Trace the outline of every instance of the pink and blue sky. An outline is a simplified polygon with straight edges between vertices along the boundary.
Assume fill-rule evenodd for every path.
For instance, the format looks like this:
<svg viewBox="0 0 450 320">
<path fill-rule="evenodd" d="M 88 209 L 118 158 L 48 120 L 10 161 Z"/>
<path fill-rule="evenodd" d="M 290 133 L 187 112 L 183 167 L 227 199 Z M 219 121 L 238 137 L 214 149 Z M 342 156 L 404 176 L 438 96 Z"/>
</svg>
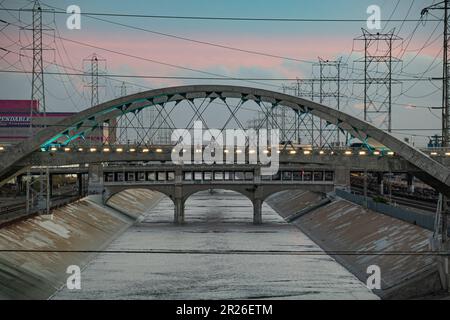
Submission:
<svg viewBox="0 0 450 320">
<path fill-rule="evenodd" d="M 156 63 L 150 60 L 232 77 L 311 78 L 312 64 L 307 62 L 299 62 L 235 51 L 182 40 L 136 29 L 143 29 L 253 51 L 315 62 L 319 56 L 330 60 L 342 57 L 348 67 L 344 76 L 351 78 L 361 78 L 361 65 L 353 63 L 362 56 L 362 43 L 353 41 L 366 26 L 366 22 L 288 22 L 187 20 L 115 17 L 103 16 L 99 18 L 126 25 L 117 25 L 82 15 L 81 30 L 68 30 L 65 23 L 68 15 L 56 14 L 54 23 L 48 13 L 46 19 L 57 30 L 55 38 L 46 35 L 45 42 L 55 50 L 46 52 L 47 70 L 73 72 L 70 68 L 83 69 L 83 59 L 95 53 L 106 59 L 107 73 L 118 74 L 171 76 L 207 76 L 200 73 Z M 64 9 L 75 3 L 84 12 L 101 12 L 158 15 L 274 18 L 367 19 L 366 8 L 374 4 L 381 6 L 381 19 L 418 19 L 422 8 L 431 4 L 434 0 L 331 0 L 317 1 L 295 0 L 265 1 L 247 0 L 192 0 L 66 1 L 44 0 L 43 7 L 49 6 Z M 440 61 L 442 23 L 429 21 L 418 26 L 416 22 L 382 22 L 383 32 L 396 28 L 399 36 L 407 40 L 401 43 L 394 53 L 402 55 L 403 65 L 394 66 L 395 73 L 440 77 L 441 72 Z M 439 119 L 426 108 L 411 108 L 406 105 L 439 106 L 440 102 L 439 82 L 422 82 L 418 83 L 406 82 L 394 90 L 394 101 L 399 104 L 394 107 L 394 127 L 399 128 L 439 128 Z M 72 111 L 75 107 L 81 109 L 88 106 L 88 95 L 79 76 L 64 77 L 48 75 L 46 79 L 47 93 L 47 103 L 51 111 Z M 29 13 L 0 11 L 0 19 L 14 24 L 0 29 L 0 46 L 18 52 L 31 36 L 14 25 L 24 25 L 30 21 Z M 132 82 L 137 85 L 129 85 L 129 93 L 150 88 L 192 83 L 205 83 L 198 80 L 152 79 L 118 79 L 106 82 L 101 94 L 102 101 L 116 97 L 122 80 Z M 0 99 L 27 99 L 30 95 L 30 79 L 25 75 L 1 73 L 0 78 Z M 345 87 L 346 94 L 354 97 L 345 101 L 344 111 L 357 115 L 361 113 L 361 86 L 350 84 Z M 0 66 L 1 70 L 30 69 L 29 59 L 10 53 L 0 56 Z M 1 8 L 30 8 L 28 0 L 6 0 L 1 2 Z M 265 82 L 261 84 L 223 81 L 219 83 L 231 83 L 280 90 L 281 82 Z M 107 49 L 107 51 L 59 39 L 59 35 L 63 38 Z M 424 135 L 432 134 L 431 130 L 410 133 Z M 67 66 L 67 69 L 53 67 L 50 62 Z M 144 59 L 133 58 L 125 55 L 133 55 Z M 440 18 L 441 12 L 432 12 Z M 415 29 L 413 37 L 408 41 Z"/>
</svg>

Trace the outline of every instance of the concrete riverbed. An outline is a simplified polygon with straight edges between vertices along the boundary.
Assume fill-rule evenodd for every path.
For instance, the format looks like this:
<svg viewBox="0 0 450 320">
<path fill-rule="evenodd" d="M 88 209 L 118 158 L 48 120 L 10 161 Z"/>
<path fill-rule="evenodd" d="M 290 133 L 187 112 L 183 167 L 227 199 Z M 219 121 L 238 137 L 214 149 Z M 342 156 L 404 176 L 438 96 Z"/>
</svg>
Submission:
<svg viewBox="0 0 450 320">
<path fill-rule="evenodd" d="M 252 204 L 246 197 L 226 190 L 194 194 L 186 203 L 186 225 L 178 226 L 173 225 L 173 205 L 170 199 L 164 198 L 153 208 L 149 210 L 133 225 L 90 262 L 81 274 L 81 290 L 70 290 L 64 287 L 51 298 L 56 299 L 257 299 L 372 299 L 378 298 L 358 279 L 324 252 L 295 226 L 287 223 L 266 204 L 263 208 L 264 225 L 256 226 L 252 225 Z"/>
</svg>

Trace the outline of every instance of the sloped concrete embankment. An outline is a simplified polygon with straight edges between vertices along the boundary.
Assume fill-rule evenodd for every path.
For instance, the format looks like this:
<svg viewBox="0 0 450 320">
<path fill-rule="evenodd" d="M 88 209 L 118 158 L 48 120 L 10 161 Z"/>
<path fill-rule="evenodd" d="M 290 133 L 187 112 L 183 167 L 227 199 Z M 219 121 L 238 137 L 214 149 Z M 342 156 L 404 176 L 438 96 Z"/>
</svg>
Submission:
<svg viewBox="0 0 450 320">
<path fill-rule="evenodd" d="M 97 252 L 102 250 L 114 239 L 130 226 L 139 216 L 157 203 L 163 197 L 158 193 L 146 190 L 133 190 L 119 193 L 111 199 L 108 207 L 101 205 L 96 197 L 88 197 L 53 211 L 53 216 L 37 216 L 24 220 L 17 221 L 0 228 L 0 299 L 45 299 L 49 297 L 65 283 L 68 276 L 66 272 L 68 265 L 77 265 L 81 268 L 87 264 Z"/>
<path fill-rule="evenodd" d="M 399 299 L 419 297 L 435 293 L 441 290 L 440 280 L 435 257 L 428 255 L 408 254 L 412 252 L 419 253 L 429 250 L 429 239 L 432 233 L 425 229 L 383 214 L 366 209 L 352 202 L 337 197 L 329 203 L 309 211 L 291 222 L 362 281 L 366 282 L 368 277 L 367 266 L 376 265 L 381 268 L 381 290 L 373 290 L 376 294 L 385 299 Z M 299 190 L 283 192 L 275 195 L 268 199 L 267 203 L 284 218 L 290 217 L 322 200 L 320 196 Z M 393 255 L 388 252 L 399 252 Z M 350 253 L 342 255 L 343 251 Z"/>
</svg>

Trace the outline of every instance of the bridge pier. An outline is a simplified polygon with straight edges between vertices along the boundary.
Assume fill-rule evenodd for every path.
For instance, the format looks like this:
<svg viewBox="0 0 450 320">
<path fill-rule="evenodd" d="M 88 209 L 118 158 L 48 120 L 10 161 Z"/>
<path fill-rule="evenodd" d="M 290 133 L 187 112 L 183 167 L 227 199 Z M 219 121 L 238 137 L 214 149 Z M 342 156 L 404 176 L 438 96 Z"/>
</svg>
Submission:
<svg viewBox="0 0 450 320">
<path fill-rule="evenodd" d="M 414 176 L 412 174 L 408 173 L 407 176 L 407 188 L 409 193 L 414 193 L 415 190 L 414 185 Z"/>
<path fill-rule="evenodd" d="M 174 203 L 174 223 L 177 224 L 184 224 L 185 222 L 185 204 L 182 198 L 175 198 Z"/>
<path fill-rule="evenodd" d="M 102 164 L 91 164 L 89 165 L 88 176 L 88 194 L 91 195 L 102 194 L 103 190 L 104 190 L 103 177 L 103 168 Z"/>
<path fill-rule="evenodd" d="M 345 167 L 337 167 L 335 171 L 335 185 L 341 187 L 345 187 L 343 188 L 348 189 L 350 186 L 350 169 Z"/>
<path fill-rule="evenodd" d="M 381 172 L 377 173 L 377 183 L 379 187 L 379 191 L 380 195 L 384 195 L 384 174 Z"/>
<path fill-rule="evenodd" d="M 257 225 L 262 224 L 262 202 L 264 202 L 260 199 L 255 199 L 252 201 L 253 207 L 253 224 Z"/>
</svg>

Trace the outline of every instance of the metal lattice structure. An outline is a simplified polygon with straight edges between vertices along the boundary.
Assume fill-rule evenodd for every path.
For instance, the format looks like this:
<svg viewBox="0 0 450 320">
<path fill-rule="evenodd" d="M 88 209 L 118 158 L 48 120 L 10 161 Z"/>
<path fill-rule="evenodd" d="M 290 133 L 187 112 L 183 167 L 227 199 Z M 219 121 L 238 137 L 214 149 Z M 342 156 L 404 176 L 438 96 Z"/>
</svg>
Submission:
<svg viewBox="0 0 450 320">
<path fill-rule="evenodd" d="M 30 24 L 20 29 L 23 31 L 32 32 L 32 42 L 25 45 L 20 50 L 32 51 L 32 57 L 31 95 L 30 110 L 30 137 L 35 133 L 34 127 L 43 127 L 46 123 L 45 118 L 47 110 L 45 95 L 44 66 L 43 52 L 47 50 L 54 50 L 44 44 L 44 35 L 54 31 L 53 29 L 45 25 L 43 21 L 43 12 L 39 1 L 35 0 L 31 12 L 32 15 Z M 37 123 L 38 116 L 42 118 L 41 123 Z"/>
<path fill-rule="evenodd" d="M 313 68 L 319 68 L 319 92 L 318 94 L 319 102 L 334 108 L 340 111 L 341 85 L 341 69 L 343 65 L 341 59 L 331 61 L 319 57 L 319 62 L 313 65 Z M 321 121 L 319 124 L 319 145 L 333 145 L 340 146 L 341 142 L 341 133 L 337 127 L 331 127 Z"/>
<path fill-rule="evenodd" d="M 159 110 L 164 116 L 165 126 L 172 126 L 172 121 L 177 129 L 192 128 L 195 120 L 200 119 L 205 130 L 213 128 L 221 132 L 227 128 L 245 129 L 242 123 L 246 113 L 254 113 L 284 106 L 299 114 L 307 113 L 338 127 L 352 136 L 362 141 L 372 140 L 379 143 L 383 150 L 389 150 L 413 165 L 420 171 L 420 179 L 446 195 L 450 195 L 450 170 L 422 152 L 369 123 L 335 109 L 294 96 L 262 89 L 236 86 L 216 85 L 193 85 L 187 86 L 164 88 L 138 93 L 103 103 L 66 118 L 59 123 L 43 130 L 33 138 L 20 144 L 14 149 L 18 152 L 4 152 L 1 157 L 0 166 L 0 176 L 5 178 L 23 169 L 24 161 L 38 152 L 69 152 L 66 157 L 76 159 L 82 164 L 85 150 L 91 155 L 97 156 L 99 162 L 108 161 L 111 152 L 118 153 L 126 152 L 127 156 L 131 158 L 138 153 L 151 159 L 161 146 L 152 144 L 148 131 L 153 127 L 151 123 L 145 123 L 139 128 L 147 131 L 146 135 L 137 137 L 138 144 L 126 148 L 116 141 L 103 140 L 103 147 L 99 148 L 94 142 L 86 138 L 99 126 L 125 115 L 130 116 L 144 110 Z M 334 151 L 327 149 L 327 154 L 343 153 L 341 149 Z M 302 153 L 292 155 L 301 157 L 308 156 Z M 173 141 L 168 147 L 174 145 L 179 141 Z M 275 123 L 273 129 L 277 129 L 279 124 Z M 182 115 L 177 120 L 173 115 Z M 367 150 L 372 154 L 376 151 Z M 251 114 L 246 116 L 251 120 Z M 296 150 L 306 150 L 302 147 Z M 76 149 L 79 145 L 82 150 Z M 378 155 L 380 149 L 376 149 Z"/>
<path fill-rule="evenodd" d="M 395 28 L 386 33 L 372 33 L 362 28 L 362 36 L 355 38 L 355 41 L 364 41 L 364 59 L 356 61 L 364 63 L 364 120 L 372 123 L 390 132 L 392 128 L 392 87 L 393 83 L 392 76 L 392 68 L 394 63 L 400 62 L 400 60 L 394 57 L 392 52 L 393 42 L 403 40 L 395 34 Z"/>
<path fill-rule="evenodd" d="M 89 89 L 90 93 L 90 98 L 91 106 L 98 105 L 100 100 L 99 97 L 99 88 L 105 86 L 99 83 L 99 75 L 102 75 L 106 73 L 106 59 L 100 57 L 95 53 L 87 58 L 83 59 L 83 67 L 85 75 L 85 87 Z M 100 144 L 103 142 L 105 136 L 111 138 L 115 139 L 115 130 L 110 130 L 109 127 L 115 127 L 118 125 L 113 121 L 107 122 L 109 123 L 99 125 L 89 137 L 91 141 L 93 140 Z M 105 135 L 105 130 L 110 134 Z M 108 136 L 112 133 L 111 137 Z"/>
</svg>

